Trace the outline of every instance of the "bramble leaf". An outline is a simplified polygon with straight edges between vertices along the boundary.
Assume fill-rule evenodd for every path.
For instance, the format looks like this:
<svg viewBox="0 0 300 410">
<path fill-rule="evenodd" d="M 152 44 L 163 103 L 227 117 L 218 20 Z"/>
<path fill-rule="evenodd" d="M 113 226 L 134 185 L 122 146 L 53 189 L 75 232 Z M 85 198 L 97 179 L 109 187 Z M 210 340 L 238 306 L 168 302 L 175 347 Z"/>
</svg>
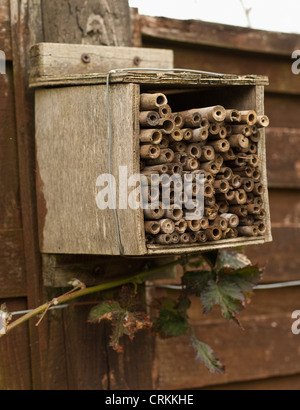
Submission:
<svg viewBox="0 0 300 410">
<path fill-rule="evenodd" d="M 222 270 L 226 270 L 231 271 L 235 270 L 251 265 L 251 261 L 247 258 L 245 254 L 234 251 L 223 250 L 219 252 L 219 254 L 216 265 L 216 271 L 218 272 Z"/>
<path fill-rule="evenodd" d="M 195 335 L 192 331 L 191 338 L 192 345 L 196 351 L 197 355 L 196 356 L 196 360 L 203 363 L 209 370 L 209 371 L 213 373 L 222 374 L 225 372 L 225 368 L 221 363 L 217 357 L 215 353 L 211 348 L 211 347 L 204 343 L 197 340 L 196 336 Z"/>
<path fill-rule="evenodd" d="M 155 326 L 156 330 L 164 337 L 180 336 L 184 334 L 188 331 L 189 327 L 187 311 L 190 306 L 190 302 L 188 298 L 181 298 L 178 302 L 169 300 L 168 306 L 166 306 L 160 310 L 159 315 L 156 321 Z"/>
<path fill-rule="evenodd" d="M 182 283 L 185 287 L 186 292 L 189 294 L 194 294 L 199 297 L 200 297 L 203 291 L 207 285 L 210 280 L 215 280 L 216 276 L 214 272 L 212 271 L 187 271 L 182 278 Z"/>
</svg>

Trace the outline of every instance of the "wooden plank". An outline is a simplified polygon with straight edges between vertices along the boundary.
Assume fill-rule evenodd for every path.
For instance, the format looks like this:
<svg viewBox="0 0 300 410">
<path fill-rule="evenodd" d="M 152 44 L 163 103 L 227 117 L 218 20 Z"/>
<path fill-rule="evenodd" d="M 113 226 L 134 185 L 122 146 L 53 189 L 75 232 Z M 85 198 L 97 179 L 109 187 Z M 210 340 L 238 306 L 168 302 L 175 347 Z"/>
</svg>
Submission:
<svg viewBox="0 0 300 410">
<path fill-rule="evenodd" d="M 0 6 L 0 50 L 4 51 L 6 56 L 7 61 L 12 59 L 11 40 L 10 18 L 10 9 L 9 0 L 2 0 Z"/>
<path fill-rule="evenodd" d="M 0 101 L 0 122 L 1 126 L 0 131 L 0 190 L 2 194 L 0 205 L 0 229 L 21 229 L 21 216 L 20 207 L 18 171 L 18 159 L 16 135 L 15 117 L 14 106 L 14 95 L 12 73 L 12 69 L 11 64 L 7 64 L 7 76 L 0 75 L 0 90 L 2 97 Z"/>
<path fill-rule="evenodd" d="M 300 188 L 300 130 L 291 128 L 268 128 L 266 131 L 267 155 L 268 177 L 268 182 L 270 187 L 279 188 Z"/>
<path fill-rule="evenodd" d="M 244 332 L 235 325 L 222 320 L 214 321 L 193 323 L 196 335 L 201 340 L 209 344 L 218 354 L 222 362 L 227 365 L 226 374 L 221 376 L 211 375 L 203 365 L 195 361 L 195 354 L 188 337 L 181 337 L 174 339 L 163 339 L 157 338 L 156 343 L 157 362 L 158 370 L 157 389 L 188 389 L 234 382 L 239 382 L 299 373 L 299 339 L 291 333 L 291 312 L 284 314 L 252 316 L 243 319 Z"/>
<path fill-rule="evenodd" d="M 106 0 L 102 0 L 83 2 L 80 0 L 75 0 L 64 2 L 57 0 L 42 0 L 44 36 L 44 41 L 49 42 L 63 43 L 86 44 L 113 46 L 131 46 L 132 44 L 130 25 L 130 16 L 128 0 L 112 0 L 108 2 Z"/>
<path fill-rule="evenodd" d="M 171 69 L 174 65 L 173 61 L 174 57 L 171 50 L 125 47 L 116 47 L 88 45 L 59 44 L 49 43 L 41 43 L 34 46 L 30 51 L 32 68 L 31 75 L 33 78 L 38 77 L 48 77 L 70 75 L 82 74 L 105 73 L 115 69 L 132 68 L 146 68 Z"/>
<path fill-rule="evenodd" d="M 276 225 L 272 228 L 273 242 L 257 246 L 246 247 L 246 253 L 252 262 L 256 263 L 260 266 L 265 268 L 264 280 L 268 282 L 277 282 L 295 280 L 299 280 L 299 270 L 300 258 L 299 251 L 300 241 L 299 228 L 286 227 L 284 228 L 277 228 Z"/>
<path fill-rule="evenodd" d="M 297 114 L 300 109 L 300 96 L 298 95 L 279 94 L 273 93 L 269 93 L 266 88 L 265 99 L 265 113 L 270 117 L 270 123 L 271 127 L 280 128 L 300 128 L 300 118 Z"/>
<path fill-rule="evenodd" d="M 28 324 L 25 323 L 16 328 L 15 330 L 1 339 L 0 348 L 0 390 L 31 390 L 32 386 L 30 360 L 30 341 L 29 337 Z M 0 300 L 0 305 L 5 302 L 9 311 L 12 312 L 27 309 L 26 299 L 13 299 L 9 300 L 5 298 L 5 300 Z"/>
<path fill-rule="evenodd" d="M 287 376 L 258 380 L 242 383 L 225 384 L 225 385 L 207 387 L 200 390 L 244 390 L 244 391 L 248 390 L 279 391 L 285 390 L 283 391 L 299 390 L 300 380 L 300 376 L 298 373 L 297 375 Z"/>
<path fill-rule="evenodd" d="M 272 219 L 272 226 L 279 228 L 300 228 L 300 190 L 276 189 L 270 189 L 269 191 L 270 203 Z"/>
<path fill-rule="evenodd" d="M 22 230 L 0 230 L 0 298 L 20 297 L 26 295 L 26 286 L 25 288 L 26 281 L 24 265 L 23 246 L 23 234 Z"/>
<path fill-rule="evenodd" d="M 109 173 L 106 98 L 106 86 L 81 87 L 39 90 L 36 95 L 36 118 L 37 130 L 36 134 L 37 148 L 39 207 L 40 248 L 43 253 L 89 254 L 120 255 L 116 231 L 116 224 L 112 209 L 98 209 L 96 199 L 98 193 L 105 184 L 100 182 L 97 189 L 97 177 Z M 111 112 L 113 128 L 112 173 L 116 178 L 117 198 L 119 198 L 119 179 L 125 175 L 120 173 L 119 166 L 127 166 L 128 177 L 139 172 L 138 154 L 137 121 L 136 109 L 139 98 L 139 87 L 130 84 L 121 87 L 117 85 L 111 86 Z M 127 205 L 127 209 L 117 208 L 121 239 L 126 255 L 139 255 L 146 253 L 144 234 L 142 227 L 143 217 L 141 209 L 135 210 Z M 124 135 L 132 136 L 130 144 Z M 121 99 L 125 103 L 121 106 L 117 102 Z M 132 238 L 128 242 L 128 234 Z M 51 134 L 51 144 L 48 143 Z"/>
<path fill-rule="evenodd" d="M 296 34 L 291 34 L 251 29 L 247 28 L 216 23 L 210 23 L 199 20 L 179 20 L 161 17 L 141 16 L 142 33 L 144 38 L 150 37 L 155 39 L 166 40 L 184 43 L 190 43 L 194 45 L 204 45 L 210 47 L 227 48 L 256 53 L 272 54 L 290 57 L 293 51 L 300 48 L 300 36 Z"/>
</svg>

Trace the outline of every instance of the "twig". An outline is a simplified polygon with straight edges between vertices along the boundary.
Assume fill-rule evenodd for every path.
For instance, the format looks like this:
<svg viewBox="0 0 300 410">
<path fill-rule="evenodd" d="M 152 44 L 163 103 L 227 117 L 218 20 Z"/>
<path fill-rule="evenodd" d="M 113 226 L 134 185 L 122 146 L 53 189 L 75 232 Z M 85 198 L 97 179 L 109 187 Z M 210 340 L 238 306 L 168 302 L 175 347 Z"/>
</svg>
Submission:
<svg viewBox="0 0 300 410">
<path fill-rule="evenodd" d="M 18 326 L 28 321 L 34 317 L 42 313 L 43 314 L 40 320 L 37 324 L 38 325 L 45 315 L 51 306 L 56 305 L 64 304 L 72 300 L 85 296 L 110 289 L 122 286 L 129 283 L 140 284 L 144 282 L 147 277 L 156 274 L 163 270 L 171 268 L 179 264 L 181 259 L 175 261 L 162 266 L 151 269 L 140 273 L 133 276 L 117 280 L 113 282 L 104 283 L 93 287 L 87 288 L 80 286 L 81 289 L 76 291 L 78 287 L 67 293 L 63 295 L 53 299 L 53 300 L 42 305 L 22 316 L 18 319 L 6 326 L 6 334 L 13 330 Z M 4 336 L 0 334 L 0 338 Z"/>
</svg>

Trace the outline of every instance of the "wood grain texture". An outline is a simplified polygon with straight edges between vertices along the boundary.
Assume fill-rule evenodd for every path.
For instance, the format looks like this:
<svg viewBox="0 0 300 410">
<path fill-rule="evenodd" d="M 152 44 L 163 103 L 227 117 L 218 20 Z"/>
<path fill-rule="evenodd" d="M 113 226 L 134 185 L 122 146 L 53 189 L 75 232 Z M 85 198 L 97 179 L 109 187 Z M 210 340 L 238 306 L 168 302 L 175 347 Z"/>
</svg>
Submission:
<svg viewBox="0 0 300 410">
<path fill-rule="evenodd" d="M 133 68 L 151 68 L 168 69 L 173 68 L 173 54 L 172 50 L 136 48 L 130 47 L 119 47 L 86 45 L 62 44 L 48 43 L 41 43 L 34 46 L 30 51 L 32 68 L 31 75 L 33 78 L 38 77 L 49 77 L 82 74 L 106 73 L 114 69 Z"/>
<path fill-rule="evenodd" d="M 130 25 L 130 14 L 127 0 L 89 0 L 87 3 L 80 0 L 70 0 L 66 1 L 54 0 L 42 0 L 44 36 L 44 41 L 49 42 L 64 43 L 104 45 L 109 46 L 131 46 L 132 44 Z"/>
<path fill-rule="evenodd" d="M 253 53 L 265 53 L 281 55 L 290 57 L 292 52 L 296 49 L 300 49 L 300 41 L 298 35 L 275 32 L 271 32 L 227 25 L 222 24 L 210 23 L 198 20 L 178 20 L 161 17 L 141 16 L 142 33 L 144 37 L 149 37 L 162 40 L 170 40 L 187 44 L 191 44 L 204 45 L 211 48 L 232 48 L 241 51 L 247 51 Z"/>
<path fill-rule="evenodd" d="M 41 251 L 47 253 L 98 254 L 119 255 L 119 250 L 116 232 L 116 224 L 112 209 L 99 210 L 95 199 L 103 186 L 96 187 L 98 176 L 109 173 L 108 156 L 108 125 L 107 120 L 105 86 L 96 87 L 84 87 L 64 88 L 38 91 L 36 95 L 36 124 L 37 160 L 39 169 L 38 184 L 40 188 L 39 202 L 40 244 Z M 139 91 L 137 86 L 130 84 L 122 87 L 111 85 L 111 111 L 113 128 L 112 171 L 117 181 L 117 201 L 119 197 L 119 166 L 127 166 L 128 177 L 139 172 L 138 153 L 137 118 L 136 113 Z M 145 254 L 145 242 L 142 227 L 142 210 L 132 210 L 128 205 L 127 209 L 118 209 L 120 232 L 125 254 L 136 255 Z M 119 104 L 120 98 L 125 104 Z M 128 235 L 132 238 L 128 242 Z"/>
<path fill-rule="evenodd" d="M 10 14 L 10 4 L 9 0 L 2 0 L 0 6 L 0 50 L 4 51 L 6 56 L 7 61 L 12 59 L 11 40 Z"/>
</svg>

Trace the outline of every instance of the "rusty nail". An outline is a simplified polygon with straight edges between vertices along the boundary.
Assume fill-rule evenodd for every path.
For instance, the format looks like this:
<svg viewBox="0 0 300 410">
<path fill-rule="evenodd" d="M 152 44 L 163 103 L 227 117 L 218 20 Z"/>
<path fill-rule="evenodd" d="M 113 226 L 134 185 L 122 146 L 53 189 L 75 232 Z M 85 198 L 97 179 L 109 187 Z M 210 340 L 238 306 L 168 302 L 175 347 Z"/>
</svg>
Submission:
<svg viewBox="0 0 300 410">
<path fill-rule="evenodd" d="M 135 56 L 133 61 L 134 65 L 138 66 L 138 64 L 139 66 L 141 62 L 141 58 L 139 56 Z"/>
<path fill-rule="evenodd" d="M 87 54 L 83 54 L 82 57 L 81 56 L 83 62 L 87 64 L 88 63 L 90 63 L 91 59 L 89 55 Z"/>
</svg>

